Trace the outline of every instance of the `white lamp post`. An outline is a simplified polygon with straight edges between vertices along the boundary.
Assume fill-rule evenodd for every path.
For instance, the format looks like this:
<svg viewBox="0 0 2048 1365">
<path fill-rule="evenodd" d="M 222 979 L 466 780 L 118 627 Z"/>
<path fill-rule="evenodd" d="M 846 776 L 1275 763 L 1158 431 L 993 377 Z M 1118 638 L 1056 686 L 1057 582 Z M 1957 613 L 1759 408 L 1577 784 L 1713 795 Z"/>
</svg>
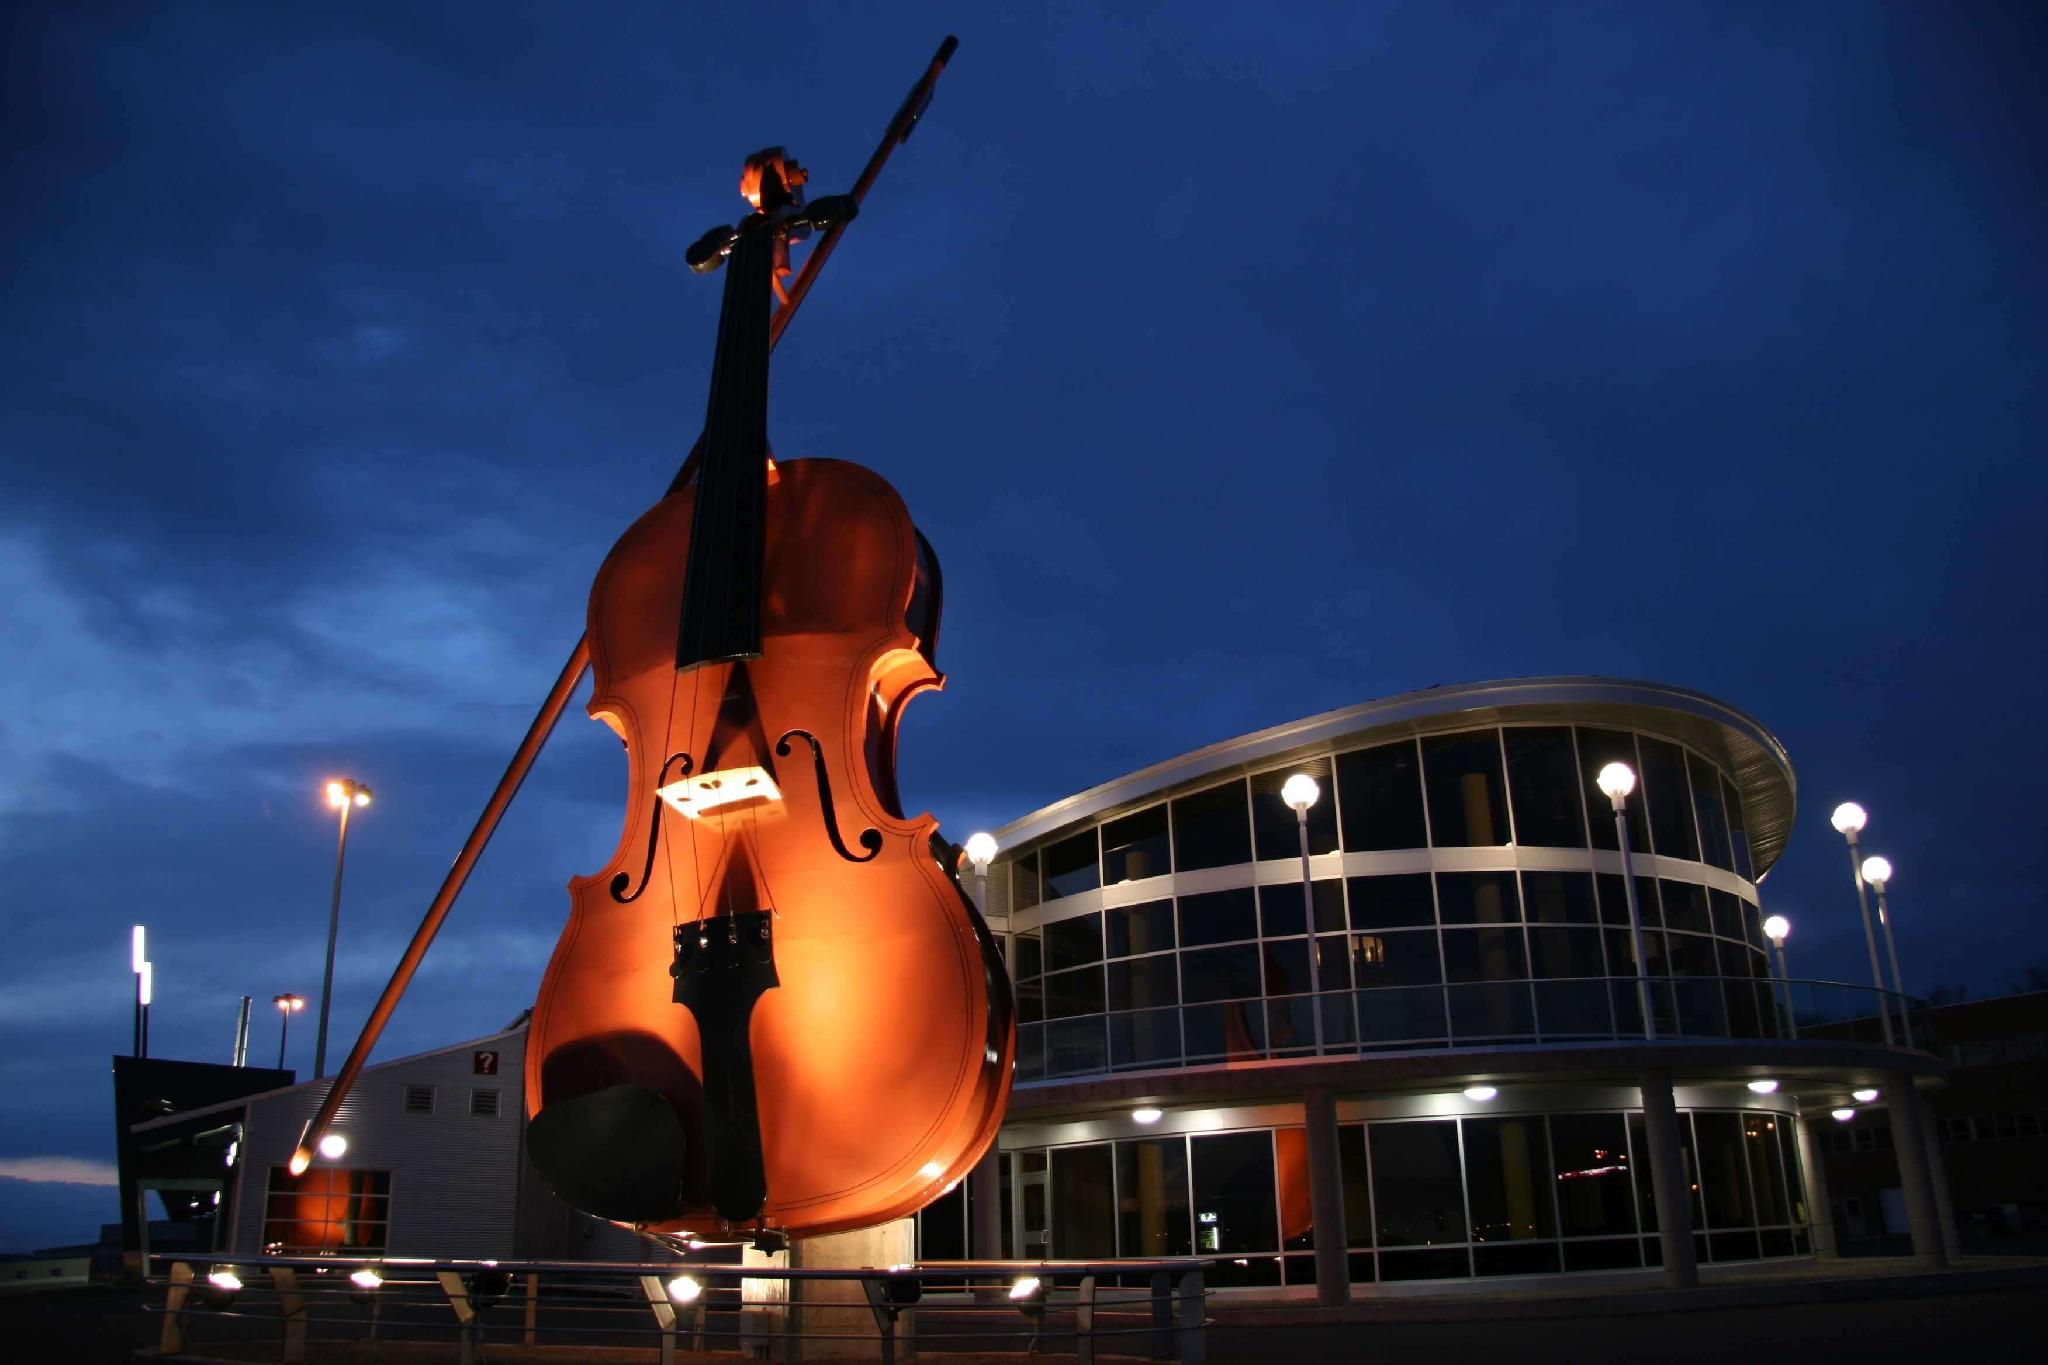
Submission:
<svg viewBox="0 0 2048 1365">
<path fill-rule="evenodd" d="M 1297 814 L 1302 871 L 1302 884 L 1315 1052 L 1320 1056 L 1325 1048 L 1316 932 L 1317 926 L 1312 886 L 1307 813 L 1320 797 L 1320 788 L 1314 778 L 1304 773 L 1296 773 L 1287 778 L 1281 789 L 1281 800 Z"/>
<path fill-rule="evenodd" d="M 351 809 L 370 804 L 372 796 L 369 788 L 350 779 L 328 781 L 325 789 L 328 803 L 340 812 L 340 826 L 327 941 L 316 1045 L 316 1079 L 323 1077 L 331 998 L 331 991 L 347 834 Z"/>
<path fill-rule="evenodd" d="M 1832 813 L 1831 822 L 1836 830 L 1844 835 L 1848 844 L 1874 984 L 1877 988 L 1877 1004 L 1886 1044 L 1891 1047 L 1895 1040 L 1876 943 L 1869 910 L 1860 856 L 1858 836 L 1867 823 L 1867 814 L 1860 805 L 1850 802 L 1839 805 Z"/>
<path fill-rule="evenodd" d="M 147 961 L 145 925 L 135 925 L 132 930 L 131 949 L 131 969 L 135 979 L 135 995 L 131 1055 L 143 1056 L 143 977 Z"/>
<path fill-rule="evenodd" d="M 1657 1040 L 1658 1034 L 1650 1003 L 1645 948 L 1633 871 L 1631 850 L 1625 813 L 1627 799 L 1635 784 L 1635 775 L 1627 765 L 1613 761 L 1602 768 L 1596 778 L 1597 787 L 1611 800 L 1615 820 L 1625 895 L 1634 950 L 1640 1010 L 1646 1039 Z"/>
<path fill-rule="evenodd" d="M 1888 860 L 1879 855 L 1863 860 L 1859 869 L 1860 877 L 1877 892 L 1878 918 L 1883 928 L 1885 941 L 1905 1043 L 1908 1048 L 1915 1046 L 1903 980 L 1896 951 L 1895 940 L 1888 912 L 1887 887 L 1894 871 Z"/>
<path fill-rule="evenodd" d="M 153 964 L 146 960 L 141 963 L 138 973 L 138 998 L 140 1014 L 139 1046 L 137 1055 L 144 1058 L 148 1057 L 149 1011 L 153 996 Z"/>
<path fill-rule="evenodd" d="M 283 1070 L 285 1063 L 289 1019 L 292 1013 L 303 1009 L 305 1002 L 302 996 L 295 993 L 284 993 L 273 997 L 273 1003 L 280 1011 L 281 1018 L 280 1039 L 277 1068 Z"/>
<path fill-rule="evenodd" d="M 992 835 L 984 832 L 977 832 L 969 836 L 964 847 L 967 858 L 974 869 L 977 883 L 976 901 L 978 910 L 986 916 L 986 887 L 989 868 L 998 851 L 998 846 Z"/>
<path fill-rule="evenodd" d="M 1798 1037 L 1789 976 L 1784 949 L 1784 943 L 1791 930 L 1788 918 L 1775 914 L 1766 918 L 1762 924 L 1763 931 L 1775 948 L 1777 956 L 1778 974 L 1783 991 L 1786 1024 L 1789 1037 Z"/>
</svg>

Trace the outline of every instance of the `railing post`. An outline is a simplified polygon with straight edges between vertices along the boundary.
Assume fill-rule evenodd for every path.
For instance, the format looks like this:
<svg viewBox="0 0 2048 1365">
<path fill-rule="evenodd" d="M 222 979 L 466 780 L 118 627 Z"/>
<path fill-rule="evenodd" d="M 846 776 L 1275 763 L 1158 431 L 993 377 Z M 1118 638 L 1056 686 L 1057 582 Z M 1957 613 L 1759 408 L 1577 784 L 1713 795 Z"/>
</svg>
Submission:
<svg viewBox="0 0 2048 1365">
<path fill-rule="evenodd" d="M 536 1344 L 537 1330 L 537 1311 L 539 1284 L 539 1273 L 529 1272 L 525 1277 L 525 1297 L 522 1341 L 525 1346 L 531 1347 Z"/>
<path fill-rule="evenodd" d="M 1172 1288 L 1169 1273 L 1158 1269 L 1150 1278 L 1151 1310 L 1151 1358 L 1158 1360 L 1172 1359 L 1174 1354 L 1174 1340 L 1172 1314 Z"/>
<path fill-rule="evenodd" d="M 861 1278 L 860 1283 L 878 1330 L 880 1345 L 880 1358 L 884 1365 L 895 1365 L 895 1313 L 887 1298 L 886 1288 L 881 1281 L 871 1278 Z"/>
<path fill-rule="evenodd" d="M 159 1356 L 172 1356 L 182 1353 L 184 1346 L 183 1317 L 193 1278 L 191 1264 L 181 1261 L 172 1263 L 170 1270 L 163 1325 L 160 1333 Z"/>
<path fill-rule="evenodd" d="M 273 1266 L 268 1268 L 269 1277 L 277 1295 L 284 1320 L 281 1359 L 284 1365 L 304 1365 L 306 1350 L 306 1302 L 298 1288 L 295 1271 L 289 1266 Z"/>
<path fill-rule="evenodd" d="M 676 1310 L 660 1277 L 652 1275 L 638 1276 L 640 1286 L 654 1316 L 660 1335 L 660 1365 L 676 1365 Z"/>
<path fill-rule="evenodd" d="M 1083 1276 L 1078 1287 L 1075 1319 L 1076 1331 L 1075 1352 L 1077 1365 L 1095 1365 L 1094 1316 L 1097 1280 L 1095 1274 L 1091 1273 Z"/>
<path fill-rule="evenodd" d="M 1206 1365 L 1205 1316 L 1205 1297 L 1202 1268 L 1198 1265 L 1182 1274 L 1179 1288 L 1180 1358 L 1184 1365 Z"/>
<path fill-rule="evenodd" d="M 458 1325 L 459 1365 L 474 1365 L 476 1355 L 475 1344 L 477 1314 L 461 1275 L 453 1271 L 438 1271 L 435 1278 L 448 1299 Z"/>
</svg>

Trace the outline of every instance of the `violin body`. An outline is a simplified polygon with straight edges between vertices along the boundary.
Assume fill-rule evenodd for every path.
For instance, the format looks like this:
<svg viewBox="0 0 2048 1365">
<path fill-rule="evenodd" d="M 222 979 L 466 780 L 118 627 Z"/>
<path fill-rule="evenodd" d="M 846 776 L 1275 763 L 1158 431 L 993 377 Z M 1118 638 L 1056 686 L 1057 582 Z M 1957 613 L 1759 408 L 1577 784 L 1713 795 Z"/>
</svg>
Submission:
<svg viewBox="0 0 2048 1365">
<path fill-rule="evenodd" d="M 658 1235 L 716 1237 L 749 1226 L 804 1236 L 872 1225 L 912 1213 L 960 1180 L 993 1141 L 1007 1099 L 1016 1039 L 1010 992 L 998 950 L 942 853 L 933 818 L 901 814 L 893 780 L 898 723 L 907 700 L 944 682 L 932 659 L 939 612 L 939 568 L 895 491 L 874 472 L 837 460 L 796 460 L 769 465 L 762 518 L 759 656 L 678 667 L 677 632 L 701 486 L 680 487 L 639 519 L 612 548 L 591 589 L 588 626 L 594 682 L 589 710 L 622 738 L 628 755 L 627 819 L 609 865 L 570 884 L 572 911 L 537 995 L 525 1059 L 530 1151 L 542 1176 L 572 1205 Z"/>
</svg>

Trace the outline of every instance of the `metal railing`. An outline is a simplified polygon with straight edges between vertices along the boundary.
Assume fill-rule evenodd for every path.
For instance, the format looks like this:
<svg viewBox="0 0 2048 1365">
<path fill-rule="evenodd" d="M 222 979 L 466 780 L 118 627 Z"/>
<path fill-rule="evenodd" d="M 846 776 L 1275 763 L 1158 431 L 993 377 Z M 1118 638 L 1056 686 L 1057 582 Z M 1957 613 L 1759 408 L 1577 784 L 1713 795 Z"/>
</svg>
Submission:
<svg viewBox="0 0 2048 1365">
<path fill-rule="evenodd" d="M 791 1362 L 809 1358 L 805 1343 L 857 1341 L 889 1363 L 923 1346 L 948 1350 L 1066 1350 L 1091 1363 L 1099 1350 L 1198 1364 L 1206 1359 L 1204 1259 L 1188 1258 L 1087 1261 L 944 1262 L 876 1269 L 806 1269 L 692 1261 L 649 1263 L 439 1260 L 371 1256 L 213 1256 L 201 1259 L 182 1254 L 151 1257 L 165 1290 L 158 1354 L 172 1358 L 224 1342 L 277 1341 L 285 1365 L 305 1361 L 309 1340 L 443 1341 L 462 1365 L 481 1360 L 488 1341 L 543 1345 L 658 1347 L 663 1365 L 673 1365 L 679 1349 L 739 1351 L 758 1359 Z"/>
<path fill-rule="evenodd" d="M 1020 1026 L 1018 1078 L 1024 1081 L 1264 1060 L 1485 1046 L 1645 1040 L 1641 1000 L 1647 996 L 1658 1039 L 1701 1040 L 1791 1039 L 1807 1034 L 1836 1041 L 1886 1042 L 1878 1011 L 1912 1012 L 1916 1045 L 1934 1046 L 1924 1001 L 1847 983 L 1746 977 L 1632 975 L 1402 986 L 1255 997 L 1076 1016 Z M 1314 1010 L 1320 1002 L 1323 1046 L 1317 1053 Z"/>
</svg>

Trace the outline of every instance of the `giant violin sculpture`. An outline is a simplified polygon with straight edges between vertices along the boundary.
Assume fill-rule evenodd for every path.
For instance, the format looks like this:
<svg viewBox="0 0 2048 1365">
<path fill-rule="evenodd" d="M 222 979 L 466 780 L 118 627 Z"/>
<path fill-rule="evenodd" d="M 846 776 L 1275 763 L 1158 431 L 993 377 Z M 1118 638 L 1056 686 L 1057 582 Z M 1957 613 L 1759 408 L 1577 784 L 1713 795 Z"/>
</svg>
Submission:
<svg viewBox="0 0 2048 1365">
<path fill-rule="evenodd" d="M 1006 973 L 978 912 L 962 891 L 930 816 L 904 817 L 893 777 L 897 729 L 906 701 L 943 681 L 933 662 L 940 609 L 939 565 L 896 492 L 874 472 L 842 460 L 772 460 L 766 430 L 770 299 L 792 238 L 852 216 L 847 195 L 803 203 L 804 172 L 777 147 L 749 159 L 741 188 L 756 210 L 735 228 L 716 228 L 690 250 L 692 268 L 727 270 L 701 462 L 695 481 L 676 489 L 625 531 L 592 586 L 587 623 L 594 679 L 590 710 L 625 741 L 629 772 L 625 829 L 609 866 L 571 884 L 572 913 L 539 989 L 525 1056 L 530 1152 L 541 1176 L 572 1205 L 658 1236 L 807 1235 L 875 1224 L 918 1209 L 964 1175 L 993 1140 L 1008 1092 L 1016 1033 Z"/>
</svg>

